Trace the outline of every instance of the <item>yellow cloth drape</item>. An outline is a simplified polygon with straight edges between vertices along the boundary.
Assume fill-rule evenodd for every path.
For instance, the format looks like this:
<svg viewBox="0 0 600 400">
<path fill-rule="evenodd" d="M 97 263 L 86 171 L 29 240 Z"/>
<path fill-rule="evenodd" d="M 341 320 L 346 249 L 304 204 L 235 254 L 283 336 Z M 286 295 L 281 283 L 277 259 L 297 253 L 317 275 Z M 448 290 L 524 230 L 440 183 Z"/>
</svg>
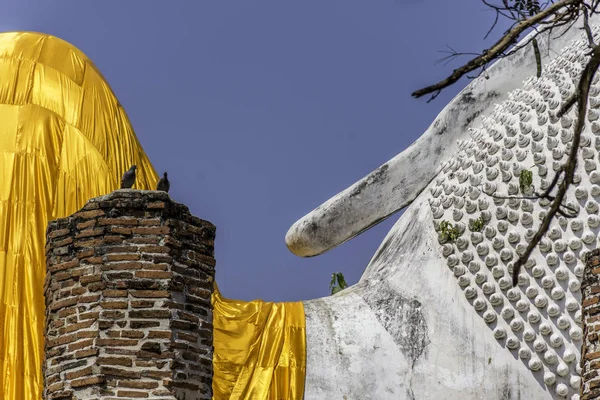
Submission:
<svg viewBox="0 0 600 400">
<path fill-rule="evenodd" d="M 248 302 L 227 299 L 222 297 L 215 282 L 212 299 L 213 311 L 214 347 L 213 366 L 214 370 L 213 383 L 213 400 L 302 400 L 304 391 L 306 354 L 306 335 L 304 310 L 302 302 L 275 303 L 258 300 Z"/>
<path fill-rule="evenodd" d="M 55 37 L 38 33 L 12 32 L 0 34 L 0 398 L 6 400 L 40 400 L 43 386 L 41 371 L 44 343 L 43 332 L 44 316 L 45 232 L 48 221 L 75 213 L 90 198 L 105 194 L 119 187 L 121 174 L 133 164 L 138 165 L 136 189 L 152 189 L 158 178 L 136 137 L 125 113 L 106 81 L 87 57 L 73 46 Z"/>
<path fill-rule="evenodd" d="M 48 221 L 75 213 L 89 199 L 118 189 L 121 174 L 133 164 L 138 165 L 136 189 L 153 189 L 158 177 L 134 134 L 124 110 L 98 70 L 82 52 L 70 44 L 50 35 L 26 32 L 0 33 L 0 400 L 40 400 L 43 386 L 42 378 L 44 306 L 43 285 L 45 273 L 45 231 Z M 215 285 L 214 304 L 214 399 L 267 400 L 301 400 L 303 395 L 305 371 L 305 321 L 302 303 L 241 302 L 222 298 Z"/>
</svg>

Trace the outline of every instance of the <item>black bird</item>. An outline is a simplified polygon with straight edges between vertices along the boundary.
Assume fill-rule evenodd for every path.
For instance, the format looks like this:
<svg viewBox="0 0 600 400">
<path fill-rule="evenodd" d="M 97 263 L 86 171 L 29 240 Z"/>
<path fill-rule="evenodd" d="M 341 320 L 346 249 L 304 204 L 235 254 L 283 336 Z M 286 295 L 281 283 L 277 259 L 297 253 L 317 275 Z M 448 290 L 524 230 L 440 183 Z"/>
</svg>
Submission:
<svg viewBox="0 0 600 400">
<path fill-rule="evenodd" d="M 135 172 L 137 167 L 136 165 L 132 165 L 130 169 L 124 173 L 122 177 L 121 184 L 121 189 L 127 188 L 131 188 L 134 184 L 136 180 L 136 172 Z"/>
<path fill-rule="evenodd" d="M 167 177 L 167 172 L 165 172 L 164 171 L 163 176 L 158 182 L 157 186 L 157 190 L 168 192 L 170 188 L 170 183 Z"/>
</svg>

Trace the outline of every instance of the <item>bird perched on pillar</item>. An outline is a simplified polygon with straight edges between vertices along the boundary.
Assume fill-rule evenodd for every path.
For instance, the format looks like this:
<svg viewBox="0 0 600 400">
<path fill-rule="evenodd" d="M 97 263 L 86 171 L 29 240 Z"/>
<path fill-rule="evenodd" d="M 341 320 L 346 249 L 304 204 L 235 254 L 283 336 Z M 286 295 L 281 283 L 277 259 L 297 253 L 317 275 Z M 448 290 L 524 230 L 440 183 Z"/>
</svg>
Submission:
<svg viewBox="0 0 600 400">
<path fill-rule="evenodd" d="M 168 192 L 170 188 L 170 183 L 167 177 L 167 172 L 165 172 L 164 171 L 163 176 L 158 182 L 157 186 L 157 190 Z"/>
<path fill-rule="evenodd" d="M 136 165 L 132 165 L 129 170 L 124 173 L 121 180 L 121 189 L 127 188 L 131 188 L 134 184 L 136 180 L 136 172 L 135 172 L 137 167 Z"/>
</svg>

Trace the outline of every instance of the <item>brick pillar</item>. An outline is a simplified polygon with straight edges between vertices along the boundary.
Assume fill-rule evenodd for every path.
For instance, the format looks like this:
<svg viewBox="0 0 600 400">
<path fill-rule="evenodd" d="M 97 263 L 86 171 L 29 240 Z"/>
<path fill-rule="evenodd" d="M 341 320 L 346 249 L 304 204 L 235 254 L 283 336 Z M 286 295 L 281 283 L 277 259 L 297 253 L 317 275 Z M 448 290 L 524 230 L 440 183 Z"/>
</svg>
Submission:
<svg viewBox="0 0 600 400">
<path fill-rule="evenodd" d="M 47 270 L 45 285 L 46 309 L 44 380 L 43 399 L 102 399 L 141 398 L 171 400 L 211 399 L 212 395 L 212 310 L 210 300 L 214 276 L 214 225 L 191 215 L 187 207 L 171 201 L 166 193 L 154 191 L 118 190 L 108 195 L 90 200 L 83 209 L 69 217 L 51 222 L 48 227 L 46 248 Z"/>
<path fill-rule="evenodd" d="M 582 308 L 583 340 L 581 352 L 581 373 L 582 379 L 580 395 L 582 400 L 596 399 L 600 399 L 600 377 L 599 373 L 600 365 L 600 344 L 598 341 L 598 333 L 600 330 L 600 249 L 595 249 L 588 254 L 581 287 L 582 297 Z"/>
</svg>

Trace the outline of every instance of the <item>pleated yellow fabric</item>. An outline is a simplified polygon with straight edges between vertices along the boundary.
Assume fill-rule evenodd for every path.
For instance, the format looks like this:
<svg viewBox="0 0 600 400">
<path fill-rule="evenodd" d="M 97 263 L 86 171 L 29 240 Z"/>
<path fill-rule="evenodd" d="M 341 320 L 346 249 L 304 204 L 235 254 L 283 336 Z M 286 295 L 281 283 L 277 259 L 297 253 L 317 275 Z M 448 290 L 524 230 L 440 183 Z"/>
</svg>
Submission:
<svg viewBox="0 0 600 400">
<path fill-rule="evenodd" d="M 214 370 L 213 383 L 213 400 L 299 400 L 303 398 L 306 368 L 306 334 L 304 308 L 302 302 L 292 302 L 276 303 L 257 300 L 248 302 L 227 299 L 222 297 L 216 284 L 212 298 L 213 312 L 214 346 L 213 366 Z"/>
<path fill-rule="evenodd" d="M 136 189 L 154 189 L 158 177 L 136 137 L 123 108 L 98 70 L 82 52 L 70 44 L 50 35 L 28 32 L 0 33 L 0 399 L 37 400 L 41 398 L 42 380 L 44 306 L 43 287 L 45 272 L 44 246 L 46 225 L 51 220 L 67 216 L 81 208 L 87 200 L 118 188 L 121 174 L 133 164 L 138 165 Z M 214 299 L 214 399 L 299 400 L 303 398 L 306 354 L 305 316 L 302 303 L 241 302 L 222 298 L 215 283 Z"/>
<path fill-rule="evenodd" d="M 133 164 L 138 165 L 136 189 L 153 189 L 158 178 L 134 133 L 125 112 L 99 71 L 83 53 L 69 43 L 49 35 L 27 32 L 0 33 L 0 398 L 7 400 L 40 400 L 43 386 L 41 371 L 44 343 L 43 333 L 44 315 L 43 285 L 45 273 L 45 229 L 50 220 L 70 215 L 83 206 L 88 199 L 108 193 L 119 187 L 121 174 Z"/>
</svg>

